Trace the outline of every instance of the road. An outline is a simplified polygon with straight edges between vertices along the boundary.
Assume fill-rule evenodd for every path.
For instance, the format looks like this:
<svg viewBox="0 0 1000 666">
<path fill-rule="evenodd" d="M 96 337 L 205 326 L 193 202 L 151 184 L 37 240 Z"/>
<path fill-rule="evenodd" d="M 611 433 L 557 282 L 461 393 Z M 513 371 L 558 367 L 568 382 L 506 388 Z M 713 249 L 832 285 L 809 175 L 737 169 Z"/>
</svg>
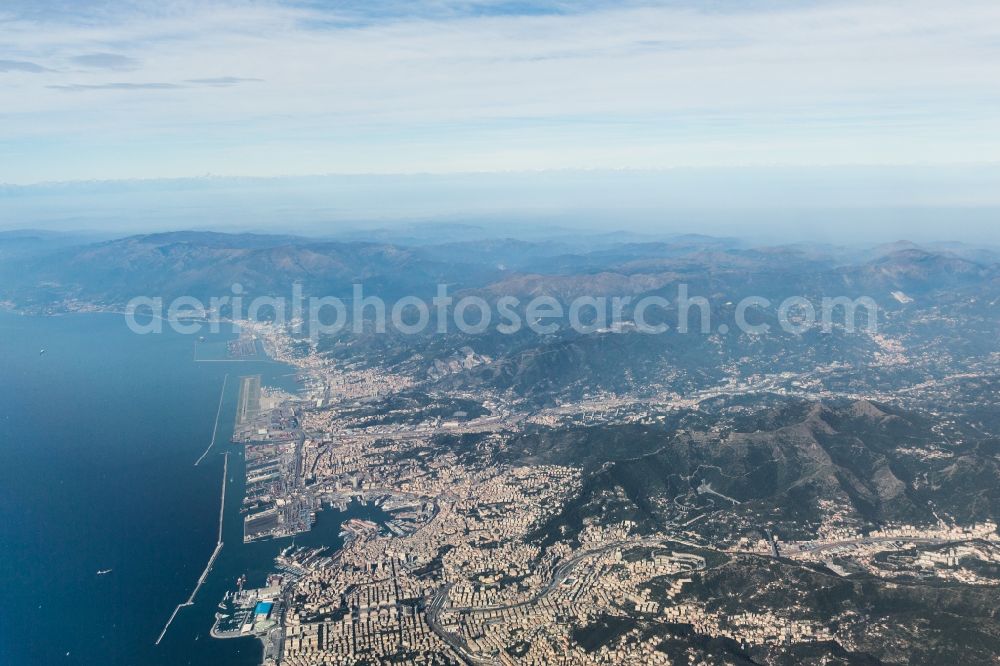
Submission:
<svg viewBox="0 0 1000 666">
<path fill-rule="evenodd" d="M 800 554 L 816 554 L 836 548 L 863 545 L 871 545 L 897 542 L 932 545 L 937 545 L 951 543 L 963 543 L 968 540 L 952 538 L 885 537 L 865 538 L 819 543 L 814 546 L 786 551 L 790 557 Z"/>
<path fill-rule="evenodd" d="M 655 547 L 665 547 L 669 544 L 678 544 L 703 549 L 701 545 L 677 538 L 661 539 L 635 539 L 617 540 L 598 547 L 579 551 L 556 568 L 550 581 L 545 587 L 529 599 L 521 602 L 511 604 L 468 607 L 448 607 L 447 612 L 462 613 L 504 610 L 510 610 L 536 604 L 559 587 L 581 562 L 618 548 Z M 437 635 L 469 662 L 477 665 L 495 664 L 496 661 L 471 652 L 463 638 L 444 629 L 439 620 L 439 616 L 448 597 L 452 584 L 447 584 L 438 590 L 426 610 L 428 624 Z"/>
</svg>

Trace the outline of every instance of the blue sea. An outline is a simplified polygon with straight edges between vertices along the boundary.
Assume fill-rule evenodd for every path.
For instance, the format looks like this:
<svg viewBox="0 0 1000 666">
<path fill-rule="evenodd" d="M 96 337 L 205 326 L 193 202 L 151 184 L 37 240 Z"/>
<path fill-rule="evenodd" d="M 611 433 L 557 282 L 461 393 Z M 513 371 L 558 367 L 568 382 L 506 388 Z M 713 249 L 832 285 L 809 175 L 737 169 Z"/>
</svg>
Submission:
<svg viewBox="0 0 1000 666">
<path fill-rule="evenodd" d="M 93 313 L 39 318 L 0 313 L 0 586 L 0 664 L 125 666 L 248 665 L 260 663 L 261 647 L 254 639 L 216 640 L 208 636 L 218 602 L 243 573 L 251 586 L 263 583 L 274 557 L 290 540 L 242 544 L 243 448 L 229 443 L 241 375 L 262 374 L 264 384 L 296 390 L 292 368 L 266 360 L 206 362 L 194 359 L 223 358 L 228 332 L 198 337 L 171 333 L 134 335 L 119 315 Z M 216 544 L 224 451 L 230 452 L 223 548 L 194 605 L 182 609 L 159 646 L 153 645 L 175 606 L 187 599 Z M 352 505 L 345 514 L 323 515 L 308 540 L 339 548 L 339 522 L 351 517 L 372 517 L 377 508 Z M 198 467 L 194 465 L 211 441 L 221 390 L 228 374 L 215 447 Z"/>
</svg>

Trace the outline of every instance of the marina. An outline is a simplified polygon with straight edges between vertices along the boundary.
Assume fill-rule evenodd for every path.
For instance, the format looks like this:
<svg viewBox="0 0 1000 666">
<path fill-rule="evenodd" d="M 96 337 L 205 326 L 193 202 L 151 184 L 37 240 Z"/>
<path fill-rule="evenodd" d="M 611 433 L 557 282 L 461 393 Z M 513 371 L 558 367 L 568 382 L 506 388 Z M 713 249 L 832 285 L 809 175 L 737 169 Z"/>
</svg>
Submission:
<svg viewBox="0 0 1000 666">
<path fill-rule="evenodd" d="M 284 578 L 277 574 L 269 576 L 264 587 L 255 589 L 244 588 L 245 576 L 237 580 L 237 591 L 227 592 L 219 606 L 220 612 L 216 613 L 214 622 L 210 634 L 213 638 L 228 639 L 243 637 L 251 635 L 264 635 L 276 626 L 276 619 L 280 613 L 280 596 Z"/>
</svg>

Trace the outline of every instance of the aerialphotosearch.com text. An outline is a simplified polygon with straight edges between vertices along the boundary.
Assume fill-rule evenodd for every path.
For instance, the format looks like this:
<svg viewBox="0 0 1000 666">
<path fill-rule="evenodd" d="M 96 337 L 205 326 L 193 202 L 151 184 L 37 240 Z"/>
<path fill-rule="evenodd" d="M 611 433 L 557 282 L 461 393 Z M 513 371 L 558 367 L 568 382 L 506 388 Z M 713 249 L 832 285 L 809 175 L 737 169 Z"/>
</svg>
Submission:
<svg viewBox="0 0 1000 666">
<path fill-rule="evenodd" d="M 130 300 L 125 311 L 128 328 L 139 334 L 161 333 L 166 325 L 181 334 L 197 334 L 206 328 L 217 333 L 222 321 L 265 321 L 292 328 L 314 340 L 348 330 L 358 334 L 391 332 L 408 335 L 461 333 L 474 336 L 492 331 L 510 336 L 526 330 L 545 336 L 566 328 L 582 334 L 609 332 L 724 334 L 735 332 L 759 336 L 780 330 L 791 335 L 813 330 L 876 333 L 879 306 L 868 296 L 791 296 L 779 299 L 753 295 L 714 304 L 704 296 L 690 294 L 689 284 L 678 284 L 671 299 L 661 293 L 636 296 L 581 296 L 562 300 L 546 295 L 525 299 L 510 294 L 488 299 L 476 294 L 450 295 L 447 285 L 438 285 L 434 296 L 428 299 L 411 295 L 390 300 L 364 293 L 363 285 L 354 284 L 351 298 L 305 295 L 299 282 L 290 288 L 291 296 L 248 296 L 241 284 L 231 285 L 230 294 L 203 299 L 183 295 L 169 300 L 156 296 L 139 296 Z"/>
</svg>

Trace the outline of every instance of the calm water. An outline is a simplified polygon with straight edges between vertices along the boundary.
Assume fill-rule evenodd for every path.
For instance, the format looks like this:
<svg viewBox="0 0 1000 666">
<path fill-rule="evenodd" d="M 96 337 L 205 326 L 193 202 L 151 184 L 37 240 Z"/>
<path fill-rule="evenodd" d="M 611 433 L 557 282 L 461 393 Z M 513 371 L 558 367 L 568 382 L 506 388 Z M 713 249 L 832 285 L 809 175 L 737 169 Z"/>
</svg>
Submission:
<svg viewBox="0 0 1000 666">
<path fill-rule="evenodd" d="M 241 374 L 263 374 L 265 384 L 296 388 L 290 367 L 266 361 L 194 362 L 195 338 L 171 333 L 143 336 L 132 334 L 117 315 L 78 315 L 50 318 L 23 317 L 0 313 L 0 582 L 0 664 L 152 666 L 258 664 L 261 645 L 252 639 L 220 641 L 207 636 L 218 601 L 239 575 L 246 572 L 251 585 L 262 583 L 275 555 L 289 540 L 243 545 L 239 502 L 243 495 L 243 463 L 240 447 L 229 444 Z M 223 549 L 194 606 L 182 609 L 160 646 L 153 645 L 174 607 L 188 598 L 216 543 L 224 451 L 231 451 Z M 377 508 L 354 506 L 345 514 L 322 515 L 321 529 L 309 537 L 339 548 L 338 523 L 348 517 L 376 517 Z M 210 441 L 223 380 L 229 374 L 216 446 L 199 467 L 193 465 Z M 231 336 L 211 336 L 205 350 Z M 101 569 L 113 569 L 110 575 L 97 576 Z"/>
</svg>

